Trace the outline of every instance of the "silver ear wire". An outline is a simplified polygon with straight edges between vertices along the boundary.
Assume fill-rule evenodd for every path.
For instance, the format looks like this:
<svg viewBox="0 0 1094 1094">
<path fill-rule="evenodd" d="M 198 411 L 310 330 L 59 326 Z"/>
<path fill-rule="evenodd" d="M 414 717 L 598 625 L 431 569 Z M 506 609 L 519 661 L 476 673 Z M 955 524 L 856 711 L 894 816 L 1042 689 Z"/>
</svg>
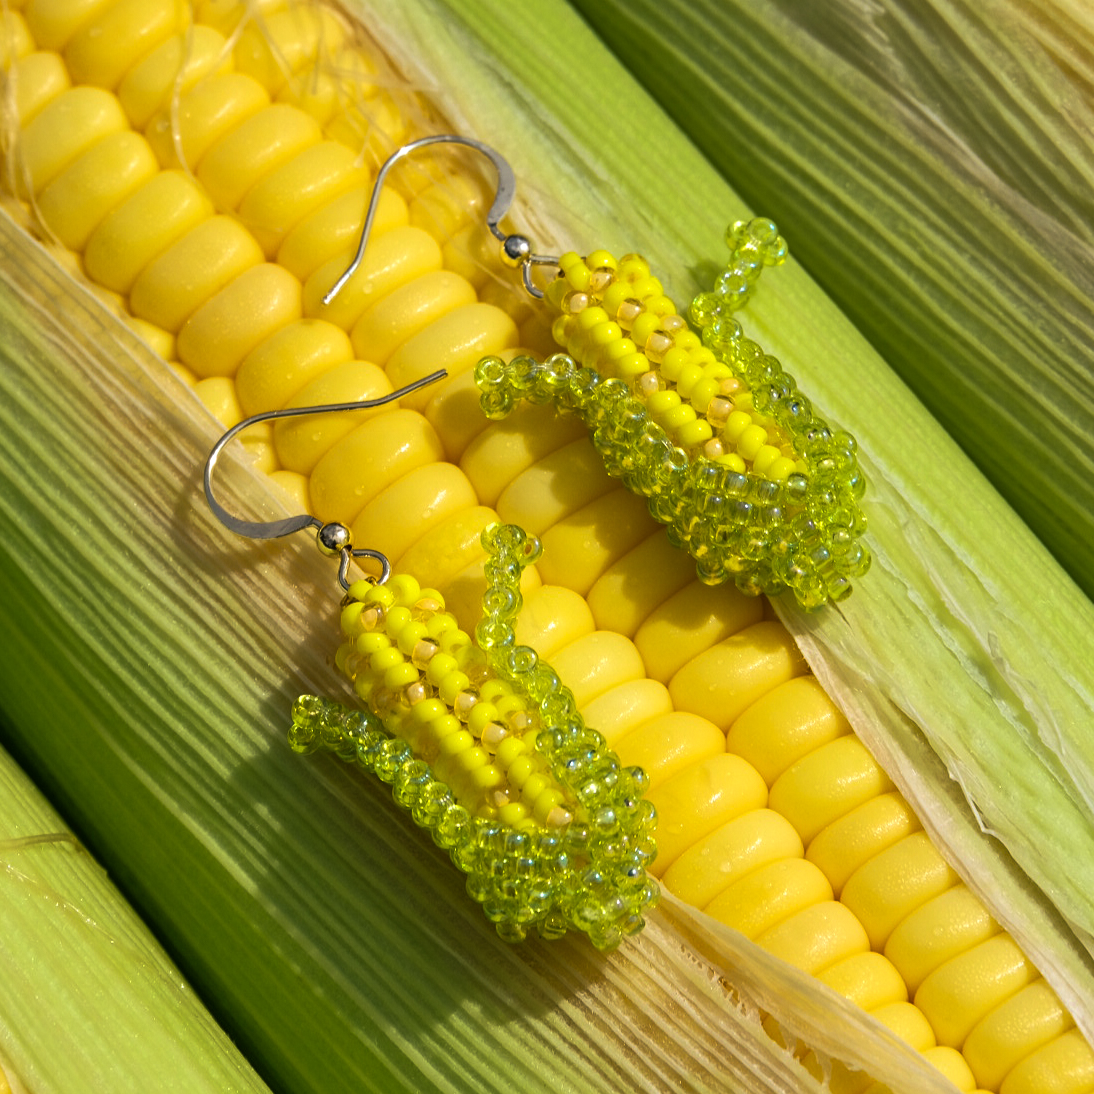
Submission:
<svg viewBox="0 0 1094 1094">
<path fill-rule="evenodd" d="M 224 433 L 214 445 L 205 463 L 203 480 L 206 499 L 211 511 L 224 526 L 235 533 L 250 539 L 269 539 L 278 538 L 300 531 L 316 529 L 318 546 L 323 554 L 340 558 L 338 579 L 343 589 L 348 589 L 347 573 L 351 558 L 363 557 L 372 558 L 380 563 L 382 572 L 379 583 L 385 582 L 391 571 L 390 561 L 381 552 L 366 548 L 353 548 L 350 530 L 338 522 L 324 523 L 308 513 L 268 522 L 247 521 L 229 513 L 217 499 L 213 489 L 213 475 L 220 455 L 227 444 L 248 427 L 263 422 L 308 415 L 353 411 L 381 406 L 444 378 L 447 370 L 439 370 L 384 396 L 375 399 L 297 408 L 288 408 L 261 413 L 245 419 Z"/>
<path fill-rule="evenodd" d="M 402 146 L 393 153 L 378 171 L 363 225 L 355 257 L 323 298 L 323 303 L 329 305 L 360 266 L 363 259 L 375 216 L 383 183 L 389 171 L 394 165 L 420 148 L 438 144 L 460 145 L 478 151 L 490 160 L 496 170 L 498 180 L 494 200 L 486 216 L 486 222 L 490 231 L 501 244 L 502 261 L 511 268 L 521 268 L 524 287 L 533 297 L 542 298 L 544 294 L 531 280 L 531 268 L 536 265 L 557 265 L 558 259 L 552 256 L 534 254 L 529 240 L 524 235 L 504 233 L 498 225 L 510 209 L 516 190 L 515 175 L 507 160 L 491 147 L 474 139 L 456 135 L 443 134 L 424 137 Z"/>
</svg>

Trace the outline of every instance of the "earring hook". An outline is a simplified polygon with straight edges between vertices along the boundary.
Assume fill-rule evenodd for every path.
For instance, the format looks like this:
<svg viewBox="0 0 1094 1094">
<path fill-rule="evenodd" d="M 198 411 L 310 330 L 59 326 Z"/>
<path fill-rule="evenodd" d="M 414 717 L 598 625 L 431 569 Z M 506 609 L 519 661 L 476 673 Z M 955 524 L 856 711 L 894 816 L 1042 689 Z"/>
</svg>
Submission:
<svg viewBox="0 0 1094 1094">
<path fill-rule="evenodd" d="M 250 426 L 264 422 L 307 415 L 322 414 L 374 408 L 384 405 L 447 376 L 447 370 L 438 370 L 380 398 L 297 408 L 288 408 L 265 412 L 247 418 L 225 432 L 213 446 L 205 463 L 203 479 L 205 496 L 210 509 L 220 522 L 231 531 L 246 538 L 259 540 L 279 538 L 301 530 L 316 529 L 319 549 L 326 555 L 340 557 L 338 580 L 343 589 L 348 589 L 347 573 L 351 558 L 368 557 L 380 562 L 382 570 L 378 583 L 383 584 L 391 573 L 390 561 L 381 552 L 366 548 L 352 548 L 350 529 L 337 522 L 325 523 L 310 514 L 302 514 L 273 521 L 259 522 L 244 520 L 228 512 L 216 497 L 213 488 L 213 474 L 222 451 L 238 434 Z"/>
<path fill-rule="evenodd" d="M 452 144 L 471 148 L 486 156 L 494 166 L 498 179 L 494 200 L 485 218 L 490 231 L 501 243 L 502 262 L 513 268 L 520 267 L 525 288 L 533 296 L 540 300 L 545 294 L 531 282 L 531 267 L 535 265 L 558 265 L 558 257 L 534 254 L 528 237 L 518 234 L 508 234 L 500 229 L 499 223 L 509 210 L 516 192 L 516 180 L 512 168 L 506 159 L 491 146 L 471 138 L 450 134 L 443 134 L 424 137 L 403 145 L 388 158 L 377 173 L 355 255 L 350 264 L 322 299 L 325 305 L 329 305 L 360 266 L 365 252 L 375 216 L 383 183 L 390 169 L 398 162 L 423 147 L 438 144 Z"/>
</svg>

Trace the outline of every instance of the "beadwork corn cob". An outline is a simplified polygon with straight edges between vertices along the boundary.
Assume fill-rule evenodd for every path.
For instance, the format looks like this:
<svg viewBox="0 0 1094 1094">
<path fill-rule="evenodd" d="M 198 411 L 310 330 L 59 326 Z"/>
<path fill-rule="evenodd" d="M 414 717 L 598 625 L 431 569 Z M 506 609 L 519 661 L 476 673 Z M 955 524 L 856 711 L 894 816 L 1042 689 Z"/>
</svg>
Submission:
<svg viewBox="0 0 1094 1094">
<path fill-rule="evenodd" d="M 912 813 L 810 675 L 788 634 L 730 582 L 708 589 L 649 519 L 645 503 L 596 472 L 580 421 L 559 421 L 526 406 L 494 425 L 475 412 L 471 370 L 482 355 L 513 356 L 519 344 L 542 355 L 521 312 L 498 289 L 497 262 L 476 243 L 476 185 L 464 177 L 439 186 L 434 173 L 385 193 L 365 268 L 329 310 L 319 303 L 352 251 L 369 185 L 356 154 L 373 164 L 417 132 L 410 95 L 395 110 L 389 79 L 369 80 L 382 61 L 353 41 L 340 17 L 324 7 L 261 3 L 264 32 L 248 22 L 228 47 L 245 6 L 32 1 L 8 20 L 19 139 L 8 184 L 35 203 L 48 229 L 74 250 L 106 299 L 183 372 L 226 425 L 260 410 L 368 397 L 446 365 L 454 378 L 443 389 L 362 419 L 282 422 L 248 441 L 256 460 L 321 517 L 350 521 L 357 541 L 388 552 L 398 570 L 444 591 L 447 608 L 471 631 L 483 587 L 481 531 L 499 518 L 529 526 L 546 545 L 541 561 L 525 569 L 517 639 L 550 660 L 588 722 L 602 730 L 624 765 L 644 767 L 659 815 L 657 872 L 669 888 L 751 935 L 759 945 L 807 969 L 921 1048 L 962 1089 L 1085 1094 L 1094 1087 L 1094 1055 L 1051 988 L 924 837 Z M 782 443 L 793 436 L 772 411 L 747 402 L 778 377 L 741 373 L 718 353 L 761 360 L 726 315 L 759 268 L 751 243 L 776 259 L 781 247 L 762 226 L 736 234 L 725 304 L 701 296 L 691 314 L 706 343 L 673 321 L 659 288 L 645 297 L 673 346 L 657 339 L 634 377 L 605 371 L 599 387 L 657 374 L 657 393 L 675 391 L 697 416 L 658 422 L 647 401 L 627 389 L 675 448 L 742 474 L 728 457 L 738 454 L 751 476 L 768 439 L 785 488 L 810 453 Z M 380 730 L 370 718 L 304 702 L 297 714 L 346 756 L 363 754 L 358 739 Z M 743 386 L 702 399 L 673 368 L 678 348 L 725 367 Z M 422 768 L 398 765 L 423 820 L 436 786 Z M 610 291 L 623 265 L 590 255 L 583 265 Z M 580 263 L 570 258 L 554 293 L 582 292 Z M 763 880 L 783 882 L 780 902 L 758 899 Z M 750 417 L 737 436 L 721 437 L 737 411 Z M 843 1090 L 864 1089 L 869 1080 L 842 1076 Z M 380 771 L 405 753 L 389 743 Z M 578 323 L 603 297 L 562 320 Z M 705 409 L 712 436 L 703 439 L 698 409 Z M 347 86 L 337 74 L 363 74 Z"/>
</svg>

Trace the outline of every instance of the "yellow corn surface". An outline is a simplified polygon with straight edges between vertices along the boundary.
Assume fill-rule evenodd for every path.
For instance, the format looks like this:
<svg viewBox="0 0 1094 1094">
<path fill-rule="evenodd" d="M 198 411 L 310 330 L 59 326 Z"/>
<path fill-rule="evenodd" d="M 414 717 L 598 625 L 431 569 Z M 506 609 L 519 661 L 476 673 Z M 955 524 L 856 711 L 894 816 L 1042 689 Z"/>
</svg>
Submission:
<svg viewBox="0 0 1094 1094">
<path fill-rule="evenodd" d="M 4 56 L 19 132 L 4 171 L 5 188 L 76 260 L 89 281 L 181 373 L 225 427 L 263 410 L 373 397 L 443 367 L 451 378 L 389 408 L 253 429 L 244 439 L 253 457 L 301 508 L 352 527 L 356 542 L 386 553 L 396 569 L 440 590 L 464 628 L 474 628 L 483 586 L 481 530 L 494 520 L 519 523 L 543 540 L 543 559 L 526 573 L 519 637 L 548 659 L 623 761 L 646 769 L 659 818 L 657 874 L 669 890 L 850 998 L 924 1054 L 961 1090 L 1025 1094 L 1082 1094 L 1094 1090 L 1094 1054 L 1050 987 L 932 845 L 910 809 L 810 673 L 793 640 L 759 600 L 701 584 L 637 499 L 603 474 L 579 424 L 527 405 L 497 424 L 478 413 L 472 368 L 483 355 L 549 351 L 550 316 L 533 307 L 482 241 L 483 185 L 462 159 L 444 151 L 408 163 L 383 195 L 365 263 L 329 308 L 320 299 L 349 261 L 377 165 L 396 147 L 429 131 L 426 107 L 389 77 L 383 61 L 333 9 L 268 0 L 249 5 L 217 0 L 31 0 L 6 18 Z M 832 1081 L 845 1094 L 874 1089 L 864 1077 L 845 1073 Z"/>
</svg>

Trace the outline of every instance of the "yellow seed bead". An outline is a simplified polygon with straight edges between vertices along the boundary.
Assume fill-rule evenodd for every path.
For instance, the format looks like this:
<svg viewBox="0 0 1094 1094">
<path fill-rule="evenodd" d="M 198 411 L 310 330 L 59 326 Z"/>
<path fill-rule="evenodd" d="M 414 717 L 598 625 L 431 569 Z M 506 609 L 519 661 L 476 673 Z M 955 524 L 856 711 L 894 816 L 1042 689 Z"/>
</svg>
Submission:
<svg viewBox="0 0 1094 1094">
<path fill-rule="evenodd" d="M 665 430 L 674 436 L 681 429 L 689 424 L 696 424 L 696 411 L 689 404 L 681 403 L 669 408 L 657 415 L 658 419 Z M 679 444 L 685 444 L 681 438 L 675 437 Z"/>
<path fill-rule="evenodd" d="M 447 674 L 438 682 L 438 694 L 449 706 L 453 706 L 458 696 L 470 688 L 470 680 L 467 674 L 457 669 Z"/>
<path fill-rule="evenodd" d="M 564 799 L 563 795 L 559 790 L 548 787 L 536 797 L 533 808 L 534 818 L 541 824 L 549 824 L 552 813 L 558 808 L 563 805 Z"/>
<path fill-rule="evenodd" d="M 616 750 L 625 766 L 640 766 L 649 776 L 651 790 L 684 769 L 714 758 L 724 752 L 724 737 L 716 725 L 704 718 L 678 710 L 650 720 L 616 742 Z"/>
<path fill-rule="evenodd" d="M 836 901 L 823 899 L 793 913 L 775 925 L 755 936 L 757 945 L 779 958 L 812 975 L 849 957 L 869 951 L 869 942 L 865 932 L 855 916 L 842 904 Z"/>
<path fill-rule="evenodd" d="M 668 890 L 685 902 L 697 907 L 704 907 L 731 884 L 753 870 L 783 859 L 802 857 L 801 839 L 785 818 L 769 809 L 757 808 L 726 822 L 685 850 L 664 872 L 663 883 Z M 663 822 L 659 816 L 658 836 Z"/>
<path fill-rule="evenodd" d="M 503 521 L 523 527 L 526 532 L 539 536 L 556 523 L 616 487 L 604 471 L 600 456 L 586 438 L 580 438 L 545 456 L 513 479 L 497 500 L 497 509 Z"/>
<path fill-rule="evenodd" d="M 225 216 L 217 216 L 198 224 L 147 265 L 136 280 L 131 290 L 130 305 L 136 315 L 173 333 L 178 332 L 186 320 L 197 308 L 246 271 L 262 262 L 261 251 L 251 236 L 234 220 Z"/>
<path fill-rule="evenodd" d="M 473 748 L 474 740 L 471 734 L 464 729 L 443 738 L 439 743 L 439 754 L 448 757 L 454 757 Z"/>
<path fill-rule="evenodd" d="M 1053 989 L 1042 979 L 1038 978 L 988 1014 L 972 1029 L 961 1050 L 980 1086 L 996 1091 L 1008 1073 L 1027 1056 L 1067 1031 L 1074 1024 Z"/>
<path fill-rule="evenodd" d="M 552 667 L 571 690 L 580 709 L 603 693 L 619 685 L 645 676 L 643 661 L 634 644 L 626 637 L 610 631 L 597 630 L 580 638 L 550 654 Z"/>
<path fill-rule="evenodd" d="M 404 662 L 387 669 L 384 674 L 384 686 L 393 691 L 397 691 L 418 680 L 419 676 L 418 671 L 410 662 Z"/>
<path fill-rule="evenodd" d="M 779 777 L 771 789 L 771 806 L 788 817 L 808 844 L 826 826 L 859 805 L 893 789 L 892 783 L 858 738 L 852 735 L 846 735 L 821 746 L 797 761 Z"/>
<path fill-rule="evenodd" d="M 130 69 L 167 38 L 185 30 L 189 22 L 189 7 L 178 0 L 119 0 L 98 12 L 70 38 L 64 49 L 65 61 L 75 83 L 113 89 Z"/>
<path fill-rule="evenodd" d="M 735 409 L 728 416 L 722 431 L 723 438 L 728 442 L 735 444 L 748 428 L 752 428 L 752 416 L 747 412 L 740 409 Z"/>
<path fill-rule="evenodd" d="M 713 437 L 713 431 L 709 423 L 702 419 L 693 418 L 676 428 L 675 439 L 678 444 L 686 449 L 698 447 Z M 692 415 L 696 412 L 691 407 Z"/>
<path fill-rule="evenodd" d="M 612 749 L 623 736 L 650 719 L 672 712 L 671 699 L 665 686 L 651 679 L 637 679 L 619 685 L 603 693 L 584 707 L 583 714 L 588 725 L 602 734 Z M 659 841 L 659 861 L 664 855 L 663 847 Z"/>
<path fill-rule="evenodd" d="M 148 143 L 138 133 L 124 131 L 107 136 L 60 173 L 39 195 L 38 208 L 43 220 L 67 248 L 82 252 L 92 233 L 111 210 L 131 196 L 158 173 L 159 169 Z"/>
<path fill-rule="evenodd" d="M 403 343 L 387 361 L 386 370 L 395 387 L 405 386 L 439 369 L 446 369 L 449 379 L 471 369 L 485 356 L 494 355 L 517 344 L 518 334 L 515 323 L 505 312 L 493 305 L 479 302 L 465 305 L 441 317 Z M 403 405 L 422 408 L 434 394 L 427 388 L 403 397 Z"/>
<path fill-rule="evenodd" d="M 960 1047 L 975 1025 L 995 1007 L 1036 978 L 1036 970 L 1008 934 L 1000 933 L 964 953 L 950 959 L 928 975 L 915 993 L 915 1002 L 923 1011 L 934 1028 L 940 1044 Z"/>
<path fill-rule="evenodd" d="M 359 189 L 368 183 L 368 171 L 356 161 L 353 151 L 336 141 L 324 140 L 307 147 L 259 179 L 240 202 L 238 215 L 241 221 L 255 236 L 268 258 L 274 258 L 287 234 L 307 215 L 326 205 L 345 192 Z"/>
<path fill-rule="evenodd" d="M 612 564 L 649 536 L 651 521 L 645 499 L 622 488 L 609 492 L 560 521 L 542 535 L 543 556 L 537 565 L 545 582 L 565 585 L 584 595 Z"/>
<path fill-rule="evenodd" d="M 383 365 L 400 346 L 441 318 L 476 301 L 474 287 L 464 278 L 447 270 L 436 270 L 398 288 L 368 308 L 353 327 L 351 338 L 356 352 L 361 358 Z"/>
<path fill-rule="evenodd" d="M 472 771 L 471 784 L 476 790 L 483 791 L 491 790 L 502 786 L 504 782 L 504 775 L 496 765 L 487 762 L 479 765 Z M 489 755 L 481 749 L 477 749 L 475 753 L 476 760 L 481 755 Z"/>
<path fill-rule="evenodd" d="M 411 711 L 411 721 L 419 725 L 424 725 L 435 722 L 440 719 L 448 716 L 447 708 L 443 701 L 436 698 L 426 698 L 415 705 Z"/>
<path fill-rule="evenodd" d="M 301 317 L 301 287 L 299 281 L 281 267 L 270 263 L 264 263 L 246 270 L 195 311 L 178 332 L 177 349 L 180 360 L 199 375 L 235 375 L 243 359 L 266 338 Z"/>
<path fill-rule="evenodd" d="M 468 718 L 468 727 L 475 737 L 481 737 L 483 731 L 490 723 L 498 721 L 499 717 L 498 710 L 494 703 L 486 700 L 485 698 L 473 707 Z"/>
<path fill-rule="evenodd" d="M 879 853 L 920 828 L 919 822 L 908 804 L 898 792 L 888 792 L 866 801 L 820 831 L 808 846 L 807 857 L 822 869 L 838 896 L 852 873 Z"/>
<path fill-rule="evenodd" d="M 1015 1067 L 1003 1082 L 1000 1094 L 1085 1094 L 1094 1088 L 1094 1053 L 1089 1044 L 1077 1030 L 1071 1030 L 1031 1054 Z"/>
<path fill-rule="evenodd" d="M 746 759 L 757 768 L 769 786 L 797 760 L 832 740 L 851 733 L 850 725 L 812 675 L 795 677 L 765 694 L 734 721 L 727 734 L 727 749 Z"/>
<path fill-rule="evenodd" d="M 477 499 L 473 487 L 459 468 L 445 462 L 436 462 L 414 469 L 386 488 L 370 501 L 351 523 L 355 543 L 365 544 L 395 560 L 400 560 L 411 546 L 444 520 L 475 505 Z"/>
<path fill-rule="evenodd" d="M 579 420 L 559 418 L 552 408 L 524 403 L 518 407 L 505 419 L 479 434 L 467 447 L 460 462 L 484 504 L 495 505 L 506 486 L 525 470 L 566 444 L 579 440 L 587 440 L 587 430 Z"/>
<path fill-rule="evenodd" d="M 112 134 L 128 130 L 128 122 L 116 98 L 107 91 L 90 87 L 73 87 L 59 95 L 46 105 L 22 132 L 20 139 L 21 159 L 31 193 L 38 194 L 59 174 L 100 141 Z M 17 176 L 19 197 L 24 195 L 24 181 L 21 173 Z"/>
<path fill-rule="evenodd" d="M 177 110 L 165 109 L 157 113 L 144 132 L 163 167 L 193 170 L 200 165 L 209 149 L 222 138 L 269 106 L 269 97 L 257 82 L 241 73 L 230 72 L 202 81 L 180 98 Z"/>
<path fill-rule="evenodd" d="M 321 140 L 321 132 L 317 122 L 304 112 L 285 104 L 273 104 L 247 119 L 213 144 L 205 154 L 197 171 L 197 177 L 220 209 L 236 210 L 249 190 L 269 174 Z"/>
<path fill-rule="evenodd" d="M 767 441 L 767 431 L 761 426 L 753 424 L 744 429 L 736 441 L 737 451 L 740 456 L 747 461 L 752 461 Z"/>
<path fill-rule="evenodd" d="M 661 529 L 651 534 L 610 566 L 597 580 L 588 593 L 588 604 L 599 626 L 633 637 L 644 623 L 667 599 L 694 580 L 694 564 L 687 555 L 671 545 Z"/>
<path fill-rule="evenodd" d="M 248 416 L 283 407 L 306 385 L 352 358 L 352 348 L 345 333 L 334 325 L 313 319 L 301 319 L 287 325 L 263 341 L 249 353 L 240 366 L 237 378 L 240 401 Z M 301 405 L 321 405 L 324 400 Z M 298 467 L 302 472 L 311 469 Z"/>
<path fill-rule="evenodd" d="M 291 74 L 309 65 L 321 53 L 329 56 L 340 48 L 345 36 L 344 25 L 328 9 L 294 5 L 287 10 L 265 15 L 260 22 L 252 22 L 245 26 L 235 46 L 234 52 L 237 68 L 259 81 L 272 95 L 279 91 Z"/>
<path fill-rule="evenodd" d="M 871 951 L 857 954 L 827 967 L 816 974 L 820 980 L 861 1008 L 868 1011 L 907 999 L 907 988 L 902 977 L 893 964 L 883 955 Z"/>
<path fill-rule="evenodd" d="M 129 69 L 118 87 L 118 97 L 134 129 L 144 129 L 158 111 L 168 108 L 174 93 L 185 94 L 202 79 L 232 71 L 232 57 L 225 51 L 226 39 L 212 27 L 195 24 L 187 34 L 170 37 L 146 55 L 140 62 Z"/>
<path fill-rule="evenodd" d="M 753 470 L 756 474 L 767 476 L 776 461 L 782 458 L 779 449 L 769 444 L 764 444 L 758 450 L 753 458 Z"/>
<path fill-rule="evenodd" d="M 369 668 L 373 673 L 382 674 L 393 668 L 405 663 L 402 654 L 394 646 L 386 645 L 377 649 L 369 655 Z"/>
<path fill-rule="evenodd" d="M 9 87 L 13 93 L 15 110 L 20 130 L 24 129 L 41 110 L 71 86 L 71 81 L 62 59 L 56 53 L 40 51 L 23 56 L 12 66 Z"/>
<path fill-rule="evenodd" d="M 664 389 L 651 393 L 646 400 L 648 411 L 659 423 L 668 412 L 681 406 L 681 400 L 679 394 L 674 389 Z"/>
<path fill-rule="evenodd" d="M 323 284 L 317 296 L 325 294 L 353 254 L 369 198 L 368 188 L 364 187 L 348 191 L 316 211 L 304 217 L 285 237 L 278 252 L 277 260 L 305 283 L 322 264 L 338 259 L 341 268 L 332 271 L 328 282 Z M 394 189 L 384 187 L 378 200 L 369 249 L 391 230 L 407 226 L 407 203 Z"/>
<path fill-rule="evenodd" d="M 526 822 L 530 812 L 527 806 L 522 802 L 510 802 L 498 809 L 498 818 L 501 823 L 512 828 L 518 828 Z"/>
<path fill-rule="evenodd" d="M 550 780 L 548 776 L 542 773 L 536 773 L 529 776 L 521 787 L 522 798 L 531 809 L 538 797 L 550 787 Z"/>
<path fill-rule="evenodd" d="M 665 683 L 687 662 L 726 637 L 763 620 L 763 601 L 755 597 L 747 597 L 730 584 L 712 588 L 694 579 L 662 603 L 642 624 L 635 636 L 635 643 L 645 663 L 647 674 Z"/>
<path fill-rule="evenodd" d="M 765 475 L 769 480 L 777 482 L 785 481 L 791 472 L 795 470 L 797 466 L 797 461 L 784 456 L 780 456 L 774 460 L 766 470 Z"/>
<path fill-rule="evenodd" d="M 471 775 L 494 766 L 490 764 L 490 757 L 479 745 L 474 744 L 469 748 L 463 749 L 456 755 L 456 768 L 462 773 Z M 492 780 L 492 775 L 487 774 L 486 779 L 488 785 Z"/>
<path fill-rule="evenodd" d="M 448 654 L 439 652 L 431 659 L 426 671 L 426 677 L 429 683 L 439 687 L 442 681 L 450 675 L 458 671 L 455 658 Z"/>
<path fill-rule="evenodd" d="M 518 737 L 508 737 L 500 744 L 495 757 L 496 762 L 508 773 L 516 761 L 525 755 L 530 746 L 526 741 Z"/>
<path fill-rule="evenodd" d="M 536 768 L 536 762 L 530 755 L 519 755 L 507 766 L 506 773 L 509 783 L 516 789 L 520 790 L 533 774 Z"/>
<path fill-rule="evenodd" d="M 709 415 L 709 406 L 719 393 L 720 385 L 718 379 L 708 378 L 703 370 L 699 370 L 703 376 L 692 387 L 688 396 L 690 402 L 700 412 Z M 710 424 L 717 426 L 719 430 L 724 422 L 724 418 L 720 421 L 714 421 Z"/>
<path fill-rule="evenodd" d="M 161 171 L 108 213 L 88 239 L 84 259 L 87 272 L 98 283 L 119 293 L 128 293 L 142 270 L 170 246 L 213 215 L 213 204 L 202 189 L 188 177 L 177 171 Z"/>
<path fill-rule="evenodd" d="M 816 903 L 831 900 L 831 890 L 820 871 L 803 858 L 788 858 L 753 871 L 729 886 L 704 909 L 712 917 L 754 939 L 790 916 Z"/>
<path fill-rule="evenodd" d="M 805 673 L 806 665 L 792 638 L 780 624 L 764 621 L 753 625 L 727 638 L 691 660 L 675 674 L 668 686 L 677 709 L 690 711 L 708 718 L 724 730 L 751 704 L 791 678 Z"/>
<path fill-rule="evenodd" d="M 281 420 L 274 424 L 274 441 L 281 465 L 308 476 L 322 457 L 340 440 L 365 420 L 390 409 L 384 406 L 337 414 L 309 415 Z M 392 388 L 385 374 L 377 366 L 359 361 L 345 361 L 317 375 L 282 403 L 287 407 L 305 407 L 376 399 L 390 393 Z M 236 380 L 242 387 L 244 374 L 252 357 L 263 349 L 262 345 L 244 360 Z M 304 320 L 301 322 L 321 324 L 344 340 L 344 331 L 318 320 Z M 272 378 L 268 373 L 267 382 Z"/>
<path fill-rule="evenodd" d="M 390 484 L 411 470 L 442 459 L 443 451 L 435 431 L 420 415 L 412 411 L 397 409 L 374 417 L 352 430 L 319 461 L 311 475 L 310 488 L 316 515 L 323 521 L 339 520 L 350 523 L 370 500 Z"/>
</svg>

